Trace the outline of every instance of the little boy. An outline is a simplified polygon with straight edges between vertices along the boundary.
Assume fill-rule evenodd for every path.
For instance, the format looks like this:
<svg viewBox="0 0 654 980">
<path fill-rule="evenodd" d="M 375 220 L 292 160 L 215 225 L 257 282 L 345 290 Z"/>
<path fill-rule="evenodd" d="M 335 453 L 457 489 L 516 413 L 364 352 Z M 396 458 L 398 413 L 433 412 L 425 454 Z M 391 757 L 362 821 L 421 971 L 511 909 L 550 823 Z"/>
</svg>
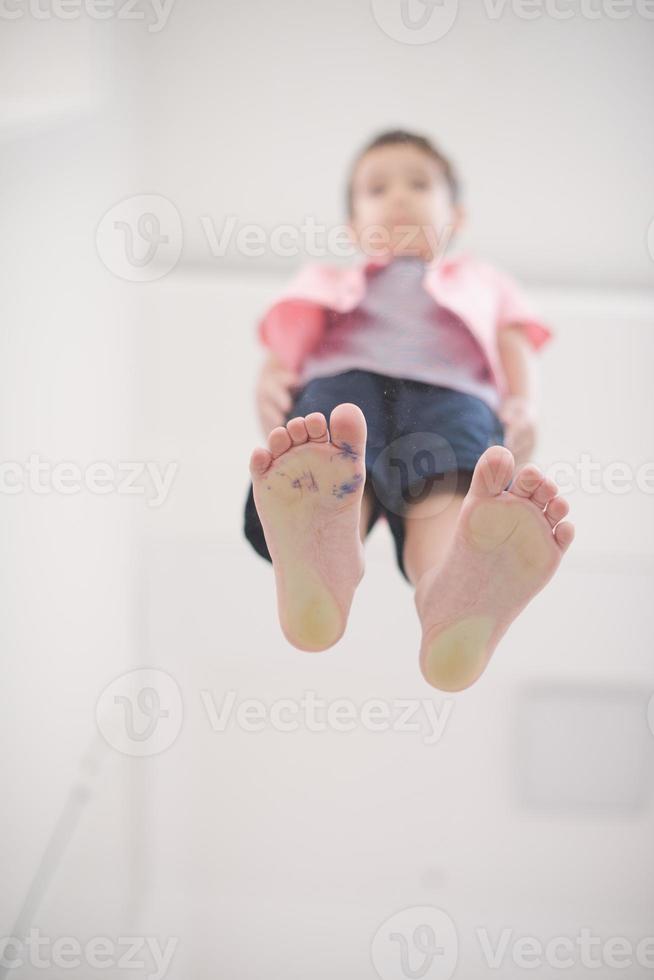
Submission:
<svg viewBox="0 0 654 980">
<path fill-rule="evenodd" d="M 328 649 L 343 636 L 355 590 L 364 573 L 364 540 L 379 517 L 386 518 L 393 536 L 398 567 L 411 586 L 422 629 L 420 667 L 427 682 L 444 691 L 468 688 L 483 673 L 498 642 L 516 616 L 552 577 L 574 537 L 574 524 L 562 520 L 570 510 L 554 482 L 527 461 L 535 445 L 534 354 L 553 334 L 530 310 L 520 290 L 508 276 L 470 256 L 441 254 L 462 222 L 457 176 L 449 160 L 425 137 L 401 130 L 378 135 L 355 159 L 348 184 L 347 203 L 351 237 L 368 259 L 351 267 L 313 263 L 304 266 L 259 322 L 259 339 L 273 352 L 258 384 L 259 412 L 268 447 L 254 449 L 250 461 L 251 482 L 245 509 L 244 533 L 256 551 L 274 565 L 280 625 L 290 643 L 307 652 Z"/>
</svg>

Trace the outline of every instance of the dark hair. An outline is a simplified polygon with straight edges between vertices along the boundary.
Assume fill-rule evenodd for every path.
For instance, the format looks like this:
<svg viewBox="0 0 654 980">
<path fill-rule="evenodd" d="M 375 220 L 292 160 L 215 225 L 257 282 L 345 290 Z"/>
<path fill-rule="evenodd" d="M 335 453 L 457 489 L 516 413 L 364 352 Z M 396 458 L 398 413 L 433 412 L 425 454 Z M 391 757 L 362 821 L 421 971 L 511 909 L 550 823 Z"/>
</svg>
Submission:
<svg viewBox="0 0 654 980">
<path fill-rule="evenodd" d="M 449 188 L 453 204 L 459 203 L 461 190 L 458 176 L 451 162 L 428 138 L 418 134 L 402 130 L 393 130 L 381 133 L 375 137 L 358 153 L 351 166 L 347 184 L 346 197 L 346 204 L 348 216 L 352 217 L 353 207 L 353 177 L 359 162 L 370 152 L 380 147 L 394 145 L 411 145 L 424 152 L 440 165 Z"/>
</svg>

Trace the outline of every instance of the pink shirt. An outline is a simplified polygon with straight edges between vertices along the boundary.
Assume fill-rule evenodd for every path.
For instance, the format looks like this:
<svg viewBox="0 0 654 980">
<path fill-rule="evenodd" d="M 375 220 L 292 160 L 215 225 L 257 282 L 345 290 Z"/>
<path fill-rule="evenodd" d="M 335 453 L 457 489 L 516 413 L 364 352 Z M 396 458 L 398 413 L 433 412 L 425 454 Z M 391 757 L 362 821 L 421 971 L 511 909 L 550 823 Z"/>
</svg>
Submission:
<svg viewBox="0 0 654 980">
<path fill-rule="evenodd" d="M 522 291 L 512 278 L 489 264 L 467 255 L 427 263 L 423 286 L 436 302 L 459 317 L 479 344 L 487 359 L 492 379 L 502 397 L 509 393 L 499 353 L 498 338 L 501 330 L 513 324 L 518 324 L 536 351 L 553 336 L 553 331 L 536 316 Z M 257 329 L 260 342 L 273 350 L 285 365 L 295 371 L 299 370 L 307 357 L 321 341 L 325 333 L 328 310 L 344 313 L 357 307 L 365 295 L 367 269 L 386 265 L 393 257 L 369 259 L 348 267 L 310 262 L 302 266 L 284 289 L 280 291 L 259 321 Z"/>
</svg>

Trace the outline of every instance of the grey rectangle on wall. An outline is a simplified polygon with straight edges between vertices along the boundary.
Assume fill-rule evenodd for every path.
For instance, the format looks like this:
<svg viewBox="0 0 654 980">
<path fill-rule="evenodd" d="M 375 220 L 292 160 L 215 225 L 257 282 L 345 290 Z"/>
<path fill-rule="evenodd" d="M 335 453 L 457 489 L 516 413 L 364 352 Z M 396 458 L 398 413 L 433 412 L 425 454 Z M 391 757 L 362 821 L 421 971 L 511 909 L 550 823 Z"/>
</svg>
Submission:
<svg viewBox="0 0 654 980">
<path fill-rule="evenodd" d="M 614 687 L 609 684 L 570 685 L 561 683 L 533 686 L 520 692 L 517 700 L 512 733 L 514 789 L 520 805 L 527 810 L 592 815 L 641 811 L 650 805 L 654 766 L 654 735 L 648 723 L 648 702 L 653 692 L 635 687 Z"/>
</svg>

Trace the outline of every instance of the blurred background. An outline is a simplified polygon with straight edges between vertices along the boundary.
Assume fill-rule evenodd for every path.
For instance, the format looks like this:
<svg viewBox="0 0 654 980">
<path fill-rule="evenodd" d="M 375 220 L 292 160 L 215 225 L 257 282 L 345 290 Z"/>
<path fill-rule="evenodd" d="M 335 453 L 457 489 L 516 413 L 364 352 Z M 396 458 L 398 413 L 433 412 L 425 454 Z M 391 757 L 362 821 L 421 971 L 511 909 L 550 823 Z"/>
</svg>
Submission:
<svg viewBox="0 0 654 980">
<path fill-rule="evenodd" d="M 654 966 L 653 879 L 654 663 L 653 659 L 654 211 L 654 10 L 644 1 L 479 2 L 197 0 L 11 0 L 0 12 L 1 357 L 0 362 L 2 761 L 0 932 L 4 945 L 0 976 L 216 978 L 479 978 L 559 975 L 563 958 L 570 977 L 649 977 Z M 387 526 L 379 522 L 367 541 L 367 566 L 343 640 L 315 657 L 291 648 L 278 628 L 271 566 L 252 551 L 241 532 L 250 451 L 264 440 L 254 407 L 254 383 L 265 352 L 256 342 L 256 318 L 308 254 L 306 227 L 342 224 L 345 171 L 358 148 L 378 131 L 398 127 L 423 131 L 445 149 L 462 173 L 468 222 L 460 244 L 517 276 L 556 334 L 541 356 L 541 433 L 535 461 L 562 482 L 577 536 L 556 577 L 509 630 L 481 682 L 460 695 L 442 695 L 425 684 L 418 670 L 419 629 L 411 590 L 397 571 Z M 308 691 L 325 705 L 383 703 L 393 724 L 312 725 L 301 711 L 293 731 L 267 713 L 288 701 L 297 708 Z M 39 930 L 42 960 L 25 943 L 29 930 Z M 282 226 L 295 232 L 281 249 L 272 240 Z M 414 705 L 411 724 L 400 724 L 401 703 Z M 254 699 L 256 724 L 237 711 Z M 583 929 L 599 940 L 584 954 Z M 515 943 L 528 936 L 531 959 Z"/>
</svg>

